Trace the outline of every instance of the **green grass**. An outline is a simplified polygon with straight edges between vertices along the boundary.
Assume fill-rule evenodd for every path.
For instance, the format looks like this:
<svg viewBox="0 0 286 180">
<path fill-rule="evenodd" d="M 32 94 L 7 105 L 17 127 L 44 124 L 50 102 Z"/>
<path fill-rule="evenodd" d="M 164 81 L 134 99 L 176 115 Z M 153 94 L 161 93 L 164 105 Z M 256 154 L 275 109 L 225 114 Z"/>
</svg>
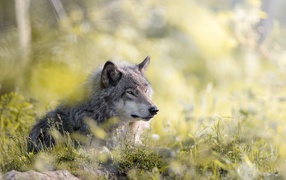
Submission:
<svg viewBox="0 0 286 180">
<path fill-rule="evenodd" d="M 95 169 L 112 170 L 114 174 L 124 177 L 144 179 L 149 178 L 153 179 L 168 178 L 182 179 L 195 178 L 219 179 L 224 178 L 236 179 L 263 178 L 270 176 L 286 177 L 283 169 L 285 156 L 282 144 L 276 143 L 284 139 L 275 133 L 279 130 L 279 113 L 284 113 L 270 107 L 265 103 L 273 100 L 265 99 L 261 94 L 258 96 L 250 90 L 234 96 L 231 92 L 229 104 L 233 104 L 231 117 L 221 117 L 217 115 L 203 117 L 199 118 L 194 115 L 195 110 L 181 112 L 182 116 L 176 120 L 181 126 L 172 125 L 170 120 L 164 123 L 170 122 L 163 132 L 158 133 L 155 126 L 144 135 L 146 147 L 135 147 L 128 145 L 112 152 L 114 157 L 112 161 L 107 163 L 101 160 L 96 151 L 88 149 L 83 146 L 75 146 L 68 134 L 57 136 L 57 142 L 62 142 L 53 149 L 43 151 L 37 154 L 27 153 L 26 148 L 26 139 L 27 133 L 31 128 L 30 124 L 35 123 L 35 110 L 34 105 L 18 93 L 5 94 L 1 96 L 1 121 L 1 125 L 0 168 L 3 173 L 13 170 L 25 171 L 31 169 L 40 171 L 61 169 L 65 169 L 82 178 L 91 178 L 88 171 L 82 169 Z M 155 152 L 154 147 L 166 147 L 176 155 L 167 158 Z M 247 102 L 255 107 L 247 107 L 242 104 Z M 233 98 L 239 98 L 239 102 L 234 102 Z M 157 138 L 152 138 L 153 133 L 157 134 Z M 219 107 L 212 107 L 210 112 Z M 208 96 L 209 100 L 213 102 L 213 98 Z M 277 99 L 276 103 L 284 103 Z"/>
</svg>

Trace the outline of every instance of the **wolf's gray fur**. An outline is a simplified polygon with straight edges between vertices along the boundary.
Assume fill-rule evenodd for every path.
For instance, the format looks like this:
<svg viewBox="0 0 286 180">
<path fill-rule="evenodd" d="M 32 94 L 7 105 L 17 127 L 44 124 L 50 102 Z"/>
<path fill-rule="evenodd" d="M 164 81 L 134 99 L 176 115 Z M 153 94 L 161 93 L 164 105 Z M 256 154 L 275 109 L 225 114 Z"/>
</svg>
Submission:
<svg viewBox="0 0 286 180">
<path fill-rule="evenodd" d="M 28 146 L 28 151 L 38 151 L 44 148 L 51 148 L 56 142 L 50 134 L 51 125 L 58 124 L 58 129 L 60 133 L 68 132 L 70 133 L 77 132 L 83 135 L 87 135 L 91 133 L 85 119 L 91 119 L 99 127 L 113 117 L 120 119 L 115 125 L 108 128 L 110 129 L 104 129 L 106 132 L 111 133 L 121 125 L 121 131 L 130 131 L 137 141 L 142 131 L 142 127 L 148 125 L 150 119 L 158 113 L 158 108 L 152 103 L 151 99 L 153 91 L 151 86 L 145 76 L 145 72 L 151 59 L 147 56 L 144 61 L 137 65 L 133 65 L 125 62 L 118 62 L 118 63 L 107 61 L 104 66 L 98 69 L 89 80 L 87 84 L 88 92 L 87 98 L 74 104 L 61 104 L 54 110 L 50 112 L 34 126 L 29 136 L 30 140 Z"/>
</svg>

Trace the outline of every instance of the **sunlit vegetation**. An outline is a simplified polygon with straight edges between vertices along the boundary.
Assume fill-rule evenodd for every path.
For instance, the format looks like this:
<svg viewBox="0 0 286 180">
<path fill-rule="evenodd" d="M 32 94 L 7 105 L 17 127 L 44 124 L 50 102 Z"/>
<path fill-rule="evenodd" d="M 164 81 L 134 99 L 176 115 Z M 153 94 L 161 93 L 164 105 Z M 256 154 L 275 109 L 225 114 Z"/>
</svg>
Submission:
<svg viewBox="0 0 286 180">
<path fill-rule="evenodd" d="M 245 179 L 286 178 L 285 162 L 286 154 L 286 74 L 285 68 L 286 44 L 282 39 L 286 38 L 285 28 L 275 21 L 271 31 L 263 42 L 259 41 L 261 34 L 257 31 L 260 21 L 267 18 L 267 13 L 261 10 L 261 2 L 257 0 L 244 1 L 231 8 L 226 2 L 219 1 L 226 6 L 219 8 L 214 1 L 162 1 L 157 0 L 139 1 L 62 1 L 63 10 L 54 10 L 54 6 L 48 1 L 31 1 L 29 12 L 31 35 L 28 49 L 23 49 L 18 43 L 19 35 L 16 24 L 8 30 L 1 32 L 0 49 L 0 172 L 5 173 L 11 170 L 27 171 L 32 169 L 39 171 L 66 169 L 80 178 L 93 179 L 97 177 L 96 169 L 106 173 L 100 175 L 103 180 L 113 175 L 124 178 L 137 179 Z M 58 144 L 55 148 L 42 151 L 36 154 L 27 152 L 27 135 L 37 120 L 47 112 L 63 101 L 70 102 L 85 96 L 85 91 L 81 89 L 91 74 L 107 60 L 124 60 L 138 64 L 147 55 L 151 55 L 151 63 L 146 75 L 153 86 L 155 93 L 153 97 L 160 110 L 159 114 L 152 120 L 151 129 L 146 131 L 143 139 L 144 147 L 134 147 L 129 144 L 108 154 L 99 152 L 95 149 L 74 143 L 70 134 L 61 135 L 55 131 L 54 135 Z M 167 154 L 156 151 L 158 147 L 166 149 Z"/>
</svg>

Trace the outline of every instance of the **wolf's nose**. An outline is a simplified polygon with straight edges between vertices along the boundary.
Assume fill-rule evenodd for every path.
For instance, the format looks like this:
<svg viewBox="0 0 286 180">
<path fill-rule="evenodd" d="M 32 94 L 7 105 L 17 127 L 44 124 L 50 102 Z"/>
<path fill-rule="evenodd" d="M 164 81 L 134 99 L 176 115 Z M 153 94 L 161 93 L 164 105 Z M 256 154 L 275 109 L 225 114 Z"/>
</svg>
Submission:
<svg viewBox="0 0 286 180">
<path fill-rule="evenodd" d="M 152 106 L 154 107 L 149 108 L 149 111 L 151 115 L 156 115 L 159 110 L 156 106 Z"/>
</svg>

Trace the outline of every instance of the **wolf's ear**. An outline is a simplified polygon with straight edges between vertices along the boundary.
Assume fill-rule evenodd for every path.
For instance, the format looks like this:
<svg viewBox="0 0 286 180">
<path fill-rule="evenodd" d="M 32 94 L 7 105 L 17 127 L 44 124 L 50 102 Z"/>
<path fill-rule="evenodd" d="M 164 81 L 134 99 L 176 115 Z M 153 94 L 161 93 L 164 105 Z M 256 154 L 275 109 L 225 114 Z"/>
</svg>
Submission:
<svg viewBox="0 0 286 180">
<path fill-rule="evenodd" d="M 139 71 L 143 73 L 144 75 L 149 65 L 150 61 L 150 57 L 148 55 L 139 65 L 138 63 L 138 67 Z"/>
<path fill-rule="evenodd" d="M 112 62 L 111 61 L 107 61 L 104 66 L 101 75 L 101 82 L 103 87 L 106 88 L 110 87 L 111 86 L 116 86 L 119 81 L 121 78 L 122 74 L 118 69 L 116 65 Z"/>
</svg>

